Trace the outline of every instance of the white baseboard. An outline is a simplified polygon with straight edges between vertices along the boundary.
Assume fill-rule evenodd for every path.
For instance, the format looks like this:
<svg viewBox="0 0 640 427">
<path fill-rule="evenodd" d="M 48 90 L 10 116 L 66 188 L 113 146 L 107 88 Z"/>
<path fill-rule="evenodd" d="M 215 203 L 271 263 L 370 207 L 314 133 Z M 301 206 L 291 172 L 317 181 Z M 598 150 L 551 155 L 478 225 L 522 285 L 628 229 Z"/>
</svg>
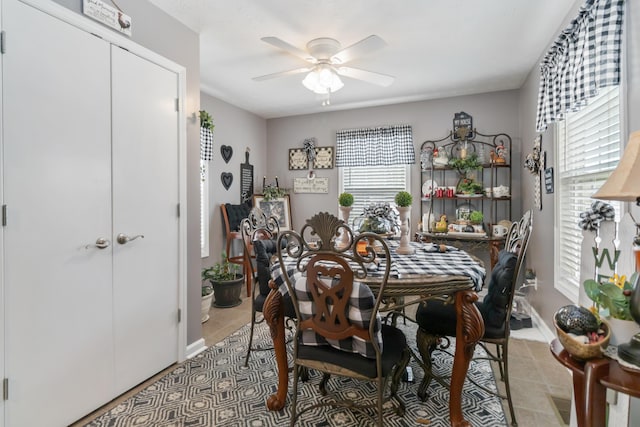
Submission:
<svg viewBox="0 0 640 427">
<path fill-rule="evenodd" d="M 556 336 L 555 332 L 550 329 L 537 312 L 533 307 L 531 309 L 532 319 L 534 323 L 545 339 L 545 341 L 550 342 L 557 337 Z"/>
<path fill-rule="evenodd" d="M 202 338 L 198 340 L 188 345 L 187 344 L 186 353 L 186 358 L 189 359 L 194 357 L 207 349 L 204 338 Z"/>
</svg>

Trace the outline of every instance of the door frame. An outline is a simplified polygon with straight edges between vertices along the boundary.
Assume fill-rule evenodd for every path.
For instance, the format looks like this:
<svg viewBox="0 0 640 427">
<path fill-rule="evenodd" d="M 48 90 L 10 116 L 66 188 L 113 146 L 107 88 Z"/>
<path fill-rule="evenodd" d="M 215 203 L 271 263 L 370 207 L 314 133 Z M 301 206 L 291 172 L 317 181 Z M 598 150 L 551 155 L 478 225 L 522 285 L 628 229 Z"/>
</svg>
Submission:
<svg viewBox="0 0 640 427">
<path fill-rule="evenodd" d="M 178 309 L 181 314 L 178 326 L 177 363 L 186 360 L 187 332 L 187 222 L 187 158 L 186 99 L 186 68 L 146 48 L 102 25 L 57 3 L 51 1 L 45 2 L 38 0 L 17 0 L 23 3 L 48 14 L 86 32 L 91 33 L 110 43 L 121 47 L 140 57 L 176 73 L 178 78 L 178 142 L 179 204 L 175 210 L 179 212 L 178 273 Z M 4 319 L 0 315 L 0 363 L 2 367 L 2 378 L 6 377 L 4 368 L 5 340 L 4 332 L 5 328 Z M 0 303 L 4 306 L 4 274 L 0 274 Z M 4 405 L 0 403 L 0 426 L 4 425 Z M 0 200 L 4 200 L 3 188 L 4 184 L 2 175 L 0 175 Z M 0 226 L 0 241 L 4 243 L 4 228 Z M 2 18 L 2 0 L 0 0 L 0 23 Z M 4 271 L 2 257 L 0 257 L 0 269 Z M 0 148 L 4 143 L 0 132 Z M 0 84 L 0 103 L 2 99 L 2 88 Z M 0 150 L 0 164 L 2 160 L 2 150 Z M 0 55 L 0 67 L 2 64 L 2 55 Z"/>
</svg>

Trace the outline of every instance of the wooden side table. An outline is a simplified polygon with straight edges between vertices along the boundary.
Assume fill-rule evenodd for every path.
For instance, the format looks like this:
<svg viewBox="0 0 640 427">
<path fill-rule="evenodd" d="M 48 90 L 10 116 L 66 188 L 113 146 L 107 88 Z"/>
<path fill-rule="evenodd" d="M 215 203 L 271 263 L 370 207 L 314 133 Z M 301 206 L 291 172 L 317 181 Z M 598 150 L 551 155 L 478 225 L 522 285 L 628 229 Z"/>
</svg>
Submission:
<svg viewBox="0 0 640 427">
<path fill-rule="evenodd" d="M 577 422 L 579 427 L 606 427 L 606 392 L 607 388 L 636 397 L 640 397 L 640 372 L 633 372 L 623 369 L 616 360 L 605 358 L 594 359 L 584 362 L 577 361 L 565 350 L 558 340 L 554 339 L 550 345 L 550 350 L 555 359 L 573 372 L 573 386 L 576 409 Z"/>
</svg>

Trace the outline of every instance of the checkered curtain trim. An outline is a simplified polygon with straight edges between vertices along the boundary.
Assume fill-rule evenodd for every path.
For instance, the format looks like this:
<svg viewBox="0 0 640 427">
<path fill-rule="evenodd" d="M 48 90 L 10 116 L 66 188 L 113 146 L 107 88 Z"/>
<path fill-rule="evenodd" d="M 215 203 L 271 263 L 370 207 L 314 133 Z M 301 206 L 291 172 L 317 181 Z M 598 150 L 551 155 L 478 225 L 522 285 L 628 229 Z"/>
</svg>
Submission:
<svg viewBox="0 0 640 427">
<path fill-rule="evenodd" d="M 210 161 L 213 159 L 213 134 L 211 130 L 203 127 L 201 127 L 200 130 L 201 149 L 200 156 L 201 160 Z"/>
<path fill-rule="evenodd" d="M 409 164 L 415 163 L 415 153 L 411 125 L 399 125 L 383 127 L 341 130 L 336 133 L 336 166 L 340 167 Z"/>
<path fill-rule="evenodd" d="M 546 130 L 548 124 L 562 120 L 565 113 L 577 111 L 587 105 L 589 99 L 597 95 L 599 88 L 618 85 L 620 78 L 620 64 L 624 7 L 624 0 L 587 0 L 580 10 L 578 15 L 562 33 L 551 47 L 540 64 L 540 81 L 536 127 L 539 132 Z"/>
</svg>

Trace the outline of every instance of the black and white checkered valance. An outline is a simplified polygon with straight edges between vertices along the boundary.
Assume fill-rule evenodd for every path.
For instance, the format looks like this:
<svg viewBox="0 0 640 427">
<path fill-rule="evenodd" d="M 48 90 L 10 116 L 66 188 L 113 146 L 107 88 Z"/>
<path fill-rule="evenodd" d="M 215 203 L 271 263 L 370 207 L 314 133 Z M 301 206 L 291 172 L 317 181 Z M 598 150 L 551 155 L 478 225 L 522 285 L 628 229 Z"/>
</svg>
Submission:
<svg viewBox="0 0 640 427">
<path fill-rule="evenodd" d="M 383 127 L 341 130 L 336 133 L 336 166 L 340 167 L 409 164 L 415 163 L 415 153 L 411 125 L 396 125 Z"/>
<path fill-rule="evenodd" d="M 536 131 L 545 131 L 548 124 L 564 119 L 564 113 L 581 110 L 591 98 L 597 95 L 599 88 L 618 85 L 620 78 L 620 64 L 624 7 L 624 0 L 587 0 L 580 9 L 578 15 L 560 35 L 545 56 L 540 65 L 540 82 L 536 123 Z"/>
<path fill-rule="evenodd" d="M 201 150 L 200 155 L 201 160 L 210 161 L 213 159 L 213 135 L 212 130 L 202 127 L 200 129 Z"/>
</svg>

